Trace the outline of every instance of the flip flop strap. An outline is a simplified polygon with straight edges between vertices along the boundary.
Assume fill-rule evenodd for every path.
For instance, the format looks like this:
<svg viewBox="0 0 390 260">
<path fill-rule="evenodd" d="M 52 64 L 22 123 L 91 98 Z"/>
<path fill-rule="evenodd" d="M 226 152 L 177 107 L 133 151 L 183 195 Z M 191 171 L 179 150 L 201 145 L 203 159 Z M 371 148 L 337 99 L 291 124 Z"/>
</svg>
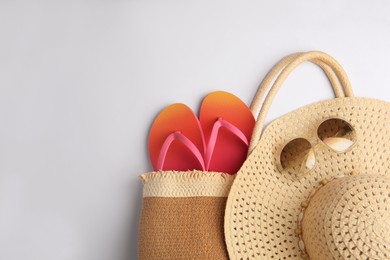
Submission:
<svg viewBox="0 0 390 260">
<path fill-rule="evenodd" d="M 160 170 L 163 168 L 165 161 L 167 153 L 173 141 L 177 140 L 184 144 L 191 152 L 196 158 L 201 166 L 203 171 L 205 170 L 205 166 L 203 158 L 201 154 L 198 149 L 191 140 L 190 140 L 179 131 L 170 134 L 165 140 L 159 154 L 157 165 L 157 169 Z"/>
</svg>

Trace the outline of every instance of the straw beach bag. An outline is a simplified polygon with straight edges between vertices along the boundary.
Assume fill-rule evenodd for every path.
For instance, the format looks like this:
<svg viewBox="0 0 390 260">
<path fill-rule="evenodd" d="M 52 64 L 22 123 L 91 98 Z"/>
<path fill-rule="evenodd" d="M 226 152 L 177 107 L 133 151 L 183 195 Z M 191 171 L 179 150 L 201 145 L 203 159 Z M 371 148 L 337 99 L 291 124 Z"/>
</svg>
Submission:
<svg viewBox="0 0 390 260">
<path fill-rule="evenodd" d="M 143 196 L 143 206 L 141 216 L 139 250 L 139 259 L 228 259 L 224 238 L 224 214 L 228 192 L 235 176 L 219 172 L 186 171 L 181 172 L 169 171 L 162 171 L 145 174 L 140 177 L 144 183 Z"/>
<path fill-rule="evenodd" d="M 140 226 L 139 259 L 229 259 L 224 238 L 224 215 L 227 197 L 236 172 L 238 171 L 246 157 L 255 121 L 252 113 L 245 103 L 231 93 L 220 91 L 216 91 L 209 94 L 203 99 L 198 116 L 188 107 L 181 103 L 172 104 L 161 111 L 155 119 L 149 134 L 149 152 L 154 171 L 140 176 L 143 183 L 143 203 Z"/>
<path fill-rule="evenodd" d="M 310 52 L 293 54 L 280 61 L 269 73 L 263 82 L 252 104 L 252 110 L 256 111 L 265 96 L 252 137 L 249 156 L 235 178 L 227 202 L 225 217 L 225 237 L 230 259 L 390 259 L 390 104 L 381 100 L 354 97 L 349 81 L 342 67 L 330 56 L 320 51 Z M 310 61 L 320 65 L 327 75 L 335 92 L 336 98 L 308 105 L 291 112 L 275 120 L 263 130 L 264 119 L 275 95 L 290 72 L 303 61 Z"/>
</svg>

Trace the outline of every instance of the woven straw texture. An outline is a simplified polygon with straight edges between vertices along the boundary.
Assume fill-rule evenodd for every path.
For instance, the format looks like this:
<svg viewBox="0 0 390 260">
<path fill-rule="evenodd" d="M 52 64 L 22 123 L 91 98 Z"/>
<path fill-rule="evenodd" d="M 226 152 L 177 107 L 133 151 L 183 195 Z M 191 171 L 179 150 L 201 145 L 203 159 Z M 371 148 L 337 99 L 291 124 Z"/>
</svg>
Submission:
<svg viewBox="0 0 390 260">
<path fill-rule="evenodd" d="M 390 222 L 390 191 L 389 187 L 390 165 L 390 103 L 373 99 L 348 97 L 328 100 L 300 108 L 272 122 L 264 131 L 259 141 L 238 173 L 231 189 L 226 208 L 225 223 L 225 236 L 230 258 L 237 259 L 390 259 Z M 282 174 L 277 168 L 281 148 L 292 140 L 299 137 L 305 138 L 315 145 L 316 167 L 303 176 L 297 176 L 294 168 Z M 349 123 L 354 129 L 356 143 L 345 153 L 336 153 L 318 140 L 317 126 L 327 118 L 341 118 Z M 352 173 L 360 173 L 355 176 L 348 176 Z M 333 180 L 332 177 L 344 177 Z"/>
<path fill-rule="evenodd" d="M 227 198 L 234 176 L 228 174 L 213 172 L 191 171 L 184 172 L 170 171 L 162 171 L 143 174 L 141 178 L 144 184 L 144 197 L 141 215 L 139 249 L 139 259 L 228 259 L 224 236 L 224 214 Z"/>
<path fill-rule="evenodd" d="M 383 176 L 368 174 L 362 174 L 351 177 L 347 177 L 337 178 L 318 189 L 310 200 L 307 208 L 304 212 L 304 217 L 302 221 L 303 237 L 308 252 L 312 259 L 386 259 L 390 259 L 390 249 L 388 246 L 390 243 L 390 176 Z M 334 245 L 343 245 L 343 248 L 336 246 Z M 328 246 L 323 246 L 326 242 Z"/>
<path fill-rule="evenodd" d="M 204 196 L 227 197 L 232 183 L 235 176 L 227 174 L 216 172 L 190 171 L 186 172 L 172 171 L 161 171 L 159 172 L 154 172 L 141 175 L 140 177 L 144 184 L 143 193 L 143 197 L 193 197 Z"/>
</svg>

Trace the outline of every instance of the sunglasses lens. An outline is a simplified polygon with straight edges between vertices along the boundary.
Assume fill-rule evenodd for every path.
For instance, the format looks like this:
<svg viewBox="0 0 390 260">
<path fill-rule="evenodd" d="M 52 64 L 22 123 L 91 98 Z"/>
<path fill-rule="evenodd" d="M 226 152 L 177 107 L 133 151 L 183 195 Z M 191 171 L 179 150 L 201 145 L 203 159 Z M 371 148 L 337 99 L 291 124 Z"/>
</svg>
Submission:
<svg viewBox="0 0 390 260">
<path fill-rule="evenodd" d="M 280 156 L 280 166 L 281 170 L 289 169 L 296 173 L 300 175 L 305 173 L 314 168 L 315 164 L 315 156 L 313 148 L 310 142 L 303 138 L 296 138 L 288 143 L 283 149 Z"/>
<path fill-rule="evenodd" d="M 317 131 L 318 137 L 329 147 L 333 150 L 337 152 L 344 152 L 354 144 L 356 139 L 355 132 L 351 125 L 347 122 L 341 119 L 335 118 L 333 119 L 329 119 L 323 122 L 319 127 Z"/>
</svg>

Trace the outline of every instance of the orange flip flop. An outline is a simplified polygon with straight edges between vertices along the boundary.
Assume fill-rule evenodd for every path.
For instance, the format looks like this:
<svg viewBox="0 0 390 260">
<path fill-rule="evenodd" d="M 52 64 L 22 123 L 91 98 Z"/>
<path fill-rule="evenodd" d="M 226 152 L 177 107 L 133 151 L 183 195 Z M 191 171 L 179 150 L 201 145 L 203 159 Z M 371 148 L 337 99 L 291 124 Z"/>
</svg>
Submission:
<svg viewBox="0 0 390 260">
<path fill-rule="evenodd" d="M 202 103 L 200 114 L 200 123 L 202 127 L 207 147 L 204 158 L 205 166 L 209 171 L 216 171 L 234 174 L 239 170 L 246 158 L 249 144 L 255 122 L 253 114 L 244 102 L 234 95 L 223 91 L 217 91 L 206 96 Z"/>
<path fill-rule="evenodd" d="M 199 120 L 190 108 L 183 104 L 177 103 L 166 107 L 156 118 L 151 128 L 149 136 L 149 151 L 151 160 L 154 170 L 175 170 L 182 171 L 198 169 L 201 170 L 206 170 L 203 158 L 205 151 L 205 141 Z"/>
</svg>

